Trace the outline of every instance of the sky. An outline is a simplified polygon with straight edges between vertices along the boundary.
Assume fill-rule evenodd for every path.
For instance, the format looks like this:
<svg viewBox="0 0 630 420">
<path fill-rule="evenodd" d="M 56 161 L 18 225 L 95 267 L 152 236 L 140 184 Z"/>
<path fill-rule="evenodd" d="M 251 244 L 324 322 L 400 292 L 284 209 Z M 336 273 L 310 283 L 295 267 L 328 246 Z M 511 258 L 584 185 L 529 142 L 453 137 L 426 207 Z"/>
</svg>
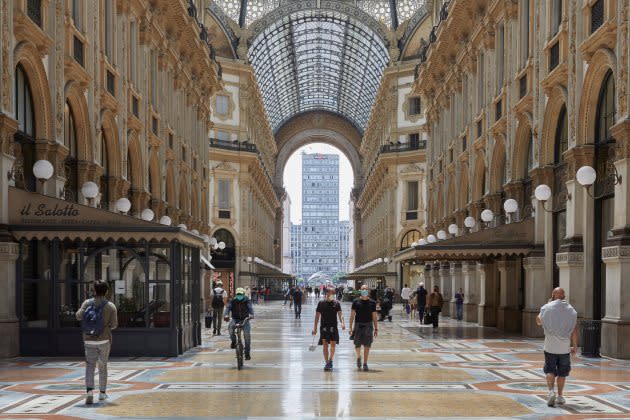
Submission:
<svg viewBox="0 0 630 420">
<path fill-rule="evenodd" d="M 302 198 L 301 191 L 302 187 L 301 182 L 302 167 L 301 160 L 301 155 L 302 151 L 309 153 L 336 154 L 340 156 L 339 160 L 340 164 L 339 172 L 340 180 L 340 192 L 339 199 L 340 209 L 339 220 L 349 220 L 349 205 L 350 195 L 354 182 L 354 178 L 352 168 L 348 159 L 340 150 L 332 146 L 321 143 L 313 143 L 300 148 L 289 158 L 285 167 L 283 180 L 285 188 L 291 200 L 291 221 L 295 224 L 301 223 L 301 210 Z"/>
</svg>

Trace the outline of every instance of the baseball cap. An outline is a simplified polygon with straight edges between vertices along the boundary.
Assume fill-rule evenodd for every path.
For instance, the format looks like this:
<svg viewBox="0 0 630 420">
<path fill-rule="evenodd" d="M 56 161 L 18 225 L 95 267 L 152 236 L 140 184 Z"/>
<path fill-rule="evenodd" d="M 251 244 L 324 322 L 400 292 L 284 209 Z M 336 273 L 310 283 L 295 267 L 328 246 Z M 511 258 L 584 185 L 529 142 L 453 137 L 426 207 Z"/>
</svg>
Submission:
<svg viewBox="0 0 630 420">
<path fill-rule="evenodd" d="M 240 287 L 236 289 L 236 293 L 237 295 L 240 294 L 244 294 L 245 292 L 244 288 Z"/>
</svg>

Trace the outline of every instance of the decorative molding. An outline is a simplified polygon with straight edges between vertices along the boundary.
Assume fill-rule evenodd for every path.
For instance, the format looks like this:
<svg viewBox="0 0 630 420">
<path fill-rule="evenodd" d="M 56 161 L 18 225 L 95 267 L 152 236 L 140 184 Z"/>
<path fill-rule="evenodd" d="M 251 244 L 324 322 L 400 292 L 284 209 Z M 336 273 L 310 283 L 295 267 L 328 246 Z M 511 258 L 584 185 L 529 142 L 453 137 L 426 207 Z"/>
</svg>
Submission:
<svg viewBox="0 0 630 420">
<path fill-rule="evenodd" d="M 584 253 L 580 252 L 567 252 L 563 253 L 556 253 L 556 264 L 561 265 L 579 265 L 583 264 L 584 260 Z"/>
</svg>

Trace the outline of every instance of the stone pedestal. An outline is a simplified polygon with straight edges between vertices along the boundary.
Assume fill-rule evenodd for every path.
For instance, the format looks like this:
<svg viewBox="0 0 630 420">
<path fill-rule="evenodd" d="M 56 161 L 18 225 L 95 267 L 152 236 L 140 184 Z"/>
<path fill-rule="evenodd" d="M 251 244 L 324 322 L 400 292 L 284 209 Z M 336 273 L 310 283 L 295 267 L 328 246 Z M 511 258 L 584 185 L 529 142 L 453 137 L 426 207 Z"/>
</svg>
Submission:
<svg viewBox="0 0 630 420">
<path fill-rule="evenodd" d="M 479 296 L 478 321 L 481 326 L 496 326 L 496 310 L 494 293 L 495 295 L 495 272 L 493 264 L 483 263 L 477 263 L 477 270 L 479 282 Z"/>
<path fill-rule="evenodd" d="M 440 264 L 440 294 L 441 292 L 444 299 L 444 306 L 442 306 L 442 316 L 452 316 L 451 307 L 449 303 L 451 300 L 451 265 L 447 262 Z"/>
<path fill-rule="evenodd" d="M 464 294 L 464 320 L 467 322 L 477 322 L 478 318 L 478 293 L 477 268 L 475 262 L 466 261 L 462 263 L 462 271 Z"/>
<path fill-rule="evenodd" d="M 545 272 L 545 258 L 543 252 L 542 256 L 534 256 L 528 257 L 523 260 L 523 266 L 525 270 L 525 307 L 522 314 L 522 332 L 524 336 L 535 338 L 545 336 L 542 328 L 536 324 L 536 318 L 538 315 L 540 307 L 546 303 L 547 291 L 547 287 L 542 286 L 540 280 L 547 278 Z"/>
<path fill-rule="evenodd" d="M 587 285 L 584 275 L 584 252 L 563 252 L 555 254 L 556 263 L 559 268 L 559 284 L 565 291 L 567 299 L 578 313 L 578 317 L 587 317 L 587 310 L 588 306 L 586 300 L 586 296 L 592 296 L 591 284 Z M 549 297 L 550 295 L 550 290 L 546 290 Z"/>
<path fill-rule="evenodd" d="M 0 294 L 0 338 L 0 358 L 19 356 L 19 323 L 16 313 L 16 261 L 18 257 L 19 250 L 19 246 L 16 242 L 11 242 L 7 232 L 0 231 L 0 290 L 3 290 Z"/>
<path fill-rule="evenodd" d="M 602 258 L 606 265 L 606 301 L 605 316 L 602 322 L 601 345 L 601 354 L 612 358 L 630 358 L 630 307 L 628 303 L 630 299 L 630 288 L 623 282 L 630 277 L 630 245 L 619 245 L 618 246 L 606 247 L 602 249 Z"/>
<path fill-rule="evenodd" d="M 518 307 L 519 297 L 519 289 L 521 273 L 520 268 L 520 261 L 512 260 L 502 260 L 497 262 L 499 274 L 499 304 L 497 314 L 497 327 L 502 330 L 508 332 L 520 332 L 522 325 L 521 312 Z"/>
</svg>

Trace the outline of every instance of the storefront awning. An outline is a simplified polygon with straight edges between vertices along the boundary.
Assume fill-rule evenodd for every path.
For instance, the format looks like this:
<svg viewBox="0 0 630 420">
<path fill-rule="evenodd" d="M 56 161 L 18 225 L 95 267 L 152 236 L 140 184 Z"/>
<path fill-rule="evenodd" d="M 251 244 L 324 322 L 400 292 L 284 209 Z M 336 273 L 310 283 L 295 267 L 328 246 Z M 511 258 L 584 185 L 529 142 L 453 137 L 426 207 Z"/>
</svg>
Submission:
<svg viewBox="0 0 630 420">
<path fill-rule="evenodd" d="M 520 222 L 503 225 L 493 228 L 483 230 L 430 244 L 408 248 L 394 255 L 394 262 L 449 260 L 475 260 L 505 256 L 525 256 L 531 253 L 536 247 L 534 241 L 534 218 L 529 218 Z"/>
<path fill-rule="evenodd" d="M 102 241 L 107 242 L 113 241 L 163 243 L 174 241 L 197 248 L 202 248 L 206 246 L 202 237 L 174 226 L 166 226 L 155 222 L 151 222 L 101 209 L 70 202 L 56 198 L 11 187 L 9 191 L 9 218 L 8 229 L 17 240 L 43 239 L 58 239 Z"/>
</svg>

